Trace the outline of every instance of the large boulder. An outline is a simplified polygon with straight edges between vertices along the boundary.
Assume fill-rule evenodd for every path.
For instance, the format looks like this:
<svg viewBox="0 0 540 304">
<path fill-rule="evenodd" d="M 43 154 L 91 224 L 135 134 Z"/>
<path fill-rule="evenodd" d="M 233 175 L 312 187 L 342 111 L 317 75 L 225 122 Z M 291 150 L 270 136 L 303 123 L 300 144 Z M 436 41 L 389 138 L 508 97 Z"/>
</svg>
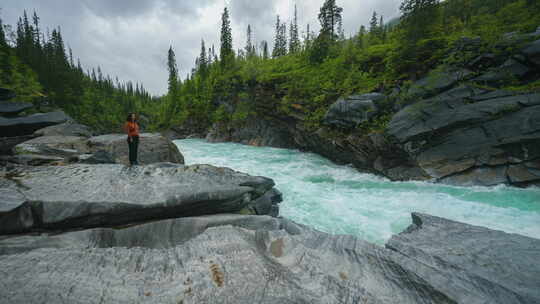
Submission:
<svg viewBox="0 0 540 304">
<path fill-rule="evenodd" d="M 140 164 L 148 164 L 162 162 L 184 163 L 184 159 L 177 146 L 159 133 L 141 133 L 138 150 L 138 160 Z M 117 163 L 129 164 L 128 149 L 127 136 L 123 134 L 108 134 L 90 138 L 88 141 L 88 145 L 91 152 L 95 152 L 99 150 L 103 150 L 109 152 L 113 157 Z"/>
<path fill-rule="evenodd" d="M 425 77 L 413 83 L 407 92 L 408 98 L 414 102 L 422 98 L 427 98 L 440 93 L 453 87 L 459 82 L 469 77 L 472 73 L 470 70 L 464 69 L 451 69 L 453 70 L 433 71 Z"/>
<path fill-rule="evenodd" d="M 526 56 L 527 56 L 528 60 L 532 62 L 538 66 L 540 66 L 540 39 L 537 40 L 529 44 L 523 48 L 522 53 Z"/>
<path fill-rule="evenodd" d="M 0 155 L 8 155 L 12 154 L 12 152 L 13 148 L 19 144 L 32 139 L 36 137 L 35 135 L 24 135 L 26 136 L 5 137 L 0 137 Z"/>
<path fill-rule="evenodd" d="M 489 296 L 474 301 L 475 293 L 472 289 L 453 299 L 458 303 L 472 303 L 476 302 L 491 303 L 540 303 L 540 267 L 537 260 L 540 255 L 540 240 L 522 236 L 470 225 L 424 214 L 413 213 L 413 224 L 405 231 L 392 237 L 385 246 L 428 267 L 440 270 L 439 284 L 449 283 L 448 289 L 459 288 L 456 283 L 451 277 L 466 277 L 481 282 Z"/>
<path fill-rule="evenodd" d="M 281 198 L 278 191 L 273 189 L 274 183 L 271 179 L 251 176 L 225 168 L 219 168 L 205 165 L 186 166 L 168 163 L 144 166 L 128 167 L 121 165 L 74 165 L 49 167 L 31 167 L 21 171 L 9 172 L 0 181 L 4 194 L 0 199 L 0 234 L 13 233 L 41 230 L 60 230 L 87 227 L 124 225 L 140 221 L 220 213 L 228 213 L 240 212 L 253 214 L 265 210 L 267 214 L 274 210 Z"/>
<path fill-rule="evenodd" d="M 0 88 L 0 101 L 4 101 L 9 100 L 16 97 L 16 95 L 14 91 L 9 89 L 4 88 Z"/>
<path fill-rule="evenodd" d="M 38 136 L 75 136 L 90 137 L 95 133 L 88 126 L 76 123 L 70 122 L 60 124 L 51 126 L 35 131 L 34 134 Z"/>
<path fill-rule="evenodd" d="M 4 101 L 0 101 L 0 116 L 9 117 L 13 117 L 24 111 L 33 107 L 33 105 L 29 103 L 20 102 Z"/>
<path fill-rule="evenodd" d="M 28 154 L 55 155 L 56 156 L 72 156 L 91 152 L 87 144 L 87 140 L 85 137 L 75 136 L 41 136 L 19 144 L 13 148 L 13 154 L 19 154 L 17 155 Z"/>
<path fill-rule="evenodd" d="M 531 163 L 540 158 L 540 111 L 540 94 L 529 94 L 512 96 L 502 90 L 464 98 L 445 95 L 419 102 L 402 110 L 394 116 L 389 124 L 388 133 L 396 138 L 422 169 L 432 177 L 448 183 L 464 185 L 527 184 L 540 184 L 540 174 Z M 507 172 L 511 166 L 514 177 L 510 178 Z"/>
<path fill-rule="evenodd" d="M 494 68 L 483 74 L 473 79 L 473 81 L 494 85 L 518 79 L 521 79 L 531 72 L 531 69 L 518 61 L 514 59 L 508 59 L 500 67 Z"/>
<path fill-rule="evenodd" d="M 341 98 L 331 105 L 324 117 L 323 122 L 328 125 L 343 128 L 353 128 L 362 123 L 367 121 L 377 113 L 377 103 L 387 97 L 385 95 L 378 93 L 371 93 L 369 94 L 348 96 L 347 98 Z"/>
<path fill-rule="evenodd" d="M 24 117 L 12 118 L 6 118 L 0 117 L 0 133 L 6 137 L 11 137 L 29 135 L 38 130 L 49 126 L 63 123 L 72 119 L 62 111 L 55 111 L 57 112 L 39 113 Z"/>
<path fill-rule="evenodd" d="M 0 267 L 4 274 L 0 278 L 3 288 L 2 299 L 7 303 L 219 303 L 472 303 L 540 303 L 540 267 L 537 261 L 540 250 L 540 240 L 495 231 L 415 213 L 413 226 L 391 240 L 385 249 L 351 236 L 336 236 L 320 232 L 287 220 L 260 216 L 221 215 L 167 220 L 121 229 L 96 229 L 59 234 L 19 236 L 0 240 Z"/>
</svg>

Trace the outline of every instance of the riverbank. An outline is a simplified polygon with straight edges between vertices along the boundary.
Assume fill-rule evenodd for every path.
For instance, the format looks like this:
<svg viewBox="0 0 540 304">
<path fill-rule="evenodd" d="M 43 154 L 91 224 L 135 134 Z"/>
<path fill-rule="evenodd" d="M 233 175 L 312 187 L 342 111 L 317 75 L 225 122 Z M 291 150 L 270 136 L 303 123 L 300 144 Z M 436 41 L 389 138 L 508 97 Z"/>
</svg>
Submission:
<svg viewBox="0 0 540 304">
<path fill-rule="evenodd" d="M 262 175 L 272 178 L 283 195 L 283 202 L 280 209 L 280 215 L 288 219 L 331 234 L 348 234 L 383 246 L 392 235 L 399 233 L 412 223 L 409 215 L 413 212 L 421 212 L 462 222 L 532 237 L 540 238 L 540 188 L 533 187 L 524 189 L 500 185 L 489 187 L 463 187 L 414 181 L 404 182 L 396 182 L 371 174 L 358 172 L 354 167 L 338 165 L 316 154 L 281 148 L 258 147 L 233 143 L 210 143 L 204 140 L 191 139 L 175 141 L 185 158 L 186 164 L 190 165 L 204 163 L 220 166 L 225 166 L 253 175 Z"/>
</svg>

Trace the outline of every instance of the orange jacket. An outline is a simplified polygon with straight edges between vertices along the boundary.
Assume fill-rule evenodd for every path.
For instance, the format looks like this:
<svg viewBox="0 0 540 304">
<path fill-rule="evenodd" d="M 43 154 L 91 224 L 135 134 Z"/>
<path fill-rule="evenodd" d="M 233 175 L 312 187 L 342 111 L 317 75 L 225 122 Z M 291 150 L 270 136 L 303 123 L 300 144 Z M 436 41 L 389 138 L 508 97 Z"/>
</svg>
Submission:
<svg viewBox="0 0 540 304">
<path fill-rule="evenodd" d="M 137 123 L 135 122 L 126 122 L 124 126 L 124 129 L 126 133 L 127 133 L 129 137 L 135 136 L 139 136 L 139 127 Z"/>
</svg>

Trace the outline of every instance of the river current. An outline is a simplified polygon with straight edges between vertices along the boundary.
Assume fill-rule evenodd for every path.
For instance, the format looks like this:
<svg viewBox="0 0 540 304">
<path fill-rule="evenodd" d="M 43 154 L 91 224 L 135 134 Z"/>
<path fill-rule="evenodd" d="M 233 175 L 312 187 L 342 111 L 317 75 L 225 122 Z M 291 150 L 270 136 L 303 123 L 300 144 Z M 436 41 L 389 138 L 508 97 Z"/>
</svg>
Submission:
<svg viewBox="0 0 540 304">
<path fill-rule="evenodd" d="M 412 223 L 410 212 L 421 212 L 467 223 L 532 237 L 540 238 L 540 188 L 521 189 L 503 186 L 489 187 L 459 187 L 423 182 L 392 182 L 384 178 L 370 174 L 360 173 L 352 167 L 337 165 L 318 155 L 295 150 L 249 146 L 232 143 L 222 143 L 214 144 L 198 139 L 176 140 L 175 142 L 184 156 L 187 165 L 198 164 L 207 164 L 226 167 L 253 175 L 258 175 L 272 178 L 283 195 L 283 201 L 280 206 L 280 215 L 284 217 L 328 233 L 354 235 L 371 242 L 383 244 L 394 234 L 399 233 Z"/>
</svg>

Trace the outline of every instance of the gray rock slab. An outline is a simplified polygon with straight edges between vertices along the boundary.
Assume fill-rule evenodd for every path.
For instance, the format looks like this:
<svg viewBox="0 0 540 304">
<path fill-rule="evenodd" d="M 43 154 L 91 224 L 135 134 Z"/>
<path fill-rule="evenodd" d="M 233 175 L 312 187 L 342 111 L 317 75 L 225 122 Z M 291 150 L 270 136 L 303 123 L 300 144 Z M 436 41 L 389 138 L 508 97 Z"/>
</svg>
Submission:
<svg viewBox="0 0 540 304">
<path fill-rule="evenodd" d="M 530 61 L 537 65 L 540 65 L 540 39 L 537 40 L 527 45 L 522 51 L 522 52 L 528 59 Z"/>
<path fill-rule="evenodd" d="M 386 97 L 384 95 L 377 93 L 369 93 L 371 94 L 357 95 L 353 95 L 346 98 L 341 98 L 330 106 L 323 120 L 325 124 L 343 128 L 351 128 L 355 127 L 359 124 L 368 120 L 375 114 L 377 113 L 377 107 L 375 103 Z"/>
<path fill-rule="evenodd" d="M 391 135 L 395 136 L 402 142 L 406 142 L 415 139 L 416 137 L 435 132 L 439 132 L 450 131 L 454 128 L 472 125 L 497 118 L 497 115 L 502 116 L 520 110 L 521 106 L 531 104 L 540 101 L 540 94 L 530 94 L 526 95 L 519 95 L 486 100 L 470 104 L 464 104 L 463 106 L 451 109 L 446 103 L 442 103 L 437 99 L 426 100 L 407 107 L 396 114 L 389 123 L 388 131 Z"/>
<path fill-rule="evenodd" d="M 407 93 L 412 97 L 423 98 L 429 97 L 449 89 L 456 85 L 459 81 L 464 79 L 468 77 L 472 72 L 468 70 L 464 69 L 459 69 L 448 71 L 434 72 L 423 78 L 414 83 L 408 91 Z"/>
<path fill-rule="evenodd" d="M 0 239 L 0 283 L 3 287 L 1 303 L 259 303 L 537 303 L 540 299 L 540 291 L 536 288 L 540 282 L 539 267 L 536 261 L 540 248 L 539 240 L 513 235 L 424 215 L 414 214 L 414 224 L 404 232 L 392 238 L 385 249 L 350 236 L 326 234 L 286 220 L 260 216 L 222 215 L 168 220 L 120 229 L 97 229 L 52 235 L 43 234 Z"/>
<path fill-rule="evenodd" d="M 5 137 L 0 137 L 0 155 L 7 155 L 12 154 L 12 149 L 17 145 L 26 141 L 33 139 L 36 135 L 24 135 L 26 136 Z"/>
<path fill-rule="evenodd" d="M 14 91 L 9 89 L 4 88 L 0 88 L 0 101 L 4 101 L 9 100 L 16 97 L 16 95 Z"/>
<path fill-rule="evenodd" d="M 26 117 L 10 118 L 6 118 L 0 117 L 0 133 L 6 137 L 29 135 L 38 130 L 49 126 L 63 123 L 72 119 L 60 110 L 56 112 L 34 114 Z"/>
<path fill-rule="evenodd" d="M 28 168 L 12 173 L 9 179 L 12 183 L 6 183 L 7 191 L 13 192 L 17 191 L 24 196 L 24 201 L 15 206 L 12 199 L 0 197 L 0 234 L 40 230 L 58 230 L 91 227 L 123 225 L 144 220 L 169 218 L 209 214 L 238 212 L 245 208 L 256 209 L 260 202 L 256 201 L 273 188 L 274 182 L 269 178 L 251 176 L 228 169 L 204 165 L 185 166 L 169 163 L 162 163 L 145 166 L 128 167 L 114 164 L 53 166 Z M 277 205 L 281 198 L 273 196 L 271 202 Z"/>
<path fill-rule="evenodd" d="M 13 153 L 17 155 L 28 154 L 43 154 L 55 156 L 70 156 L 90 152 L 86 138 L 78 136 L 62 136 L 57 135 L 53 136 L 41 136 L 19 144 L 14 147 Z"/>
<path fill-rule="evenodd" d="M 0 116 L 9 116 L 7 117 L 15 116 L 20 113 L 24 111 L 33 107 L 33 105 L 29 103 L 19 102 L 14 102 L 0 101 Z"/>
<path fill-rule="evenodd" d="M 93 131 L 88 126 L 80 124 L 74 123 L 65 123 L 57 125 L 51 126 L 35 131 L 34 134 L 40 136 L 69 136 L 90 137 L 93 135 Z"/>
<path fill-rule="evenodd" d="M 491 298 L 479 299 L 475 301 L 465 300 L 469 293 L 465 294 L 456 302 L 463 303 L 493 303 L 497 302 L 518 303 L 540 303 L 540 267 L 537 260 L 540 255 L 540 240 L 476 226 L 469 225 L 437 217 L 417 213 L 413 213 L 413 224 L 405 231 L 391 238 L 386 247 L 396 251 L 425 265 L 440 270 L 442 280 L 445 272 L 449 277 L 461 272 L 467 273 L 485 286 L 485 291 L 491 293 Z M 448 280 L 448 284 L 456 286 L 464 283 Z"/>
<path fill-rule="evenodd" d="M 149 164 L 163 162 L 184 163 L 184 158 L 176 145 L 170 140 L 158 133 L 141 133 L 138 150 L 138 160 L 140 164 Z M 109 152 L 113 157 L 116 163 L 125 164 L 129 164 L 128 150 L 127 135 L 123 134 L 109 134 L 92 137 L 87 141 L 91 152 L 96 152 L 102 150 Z"/>
</svg>

